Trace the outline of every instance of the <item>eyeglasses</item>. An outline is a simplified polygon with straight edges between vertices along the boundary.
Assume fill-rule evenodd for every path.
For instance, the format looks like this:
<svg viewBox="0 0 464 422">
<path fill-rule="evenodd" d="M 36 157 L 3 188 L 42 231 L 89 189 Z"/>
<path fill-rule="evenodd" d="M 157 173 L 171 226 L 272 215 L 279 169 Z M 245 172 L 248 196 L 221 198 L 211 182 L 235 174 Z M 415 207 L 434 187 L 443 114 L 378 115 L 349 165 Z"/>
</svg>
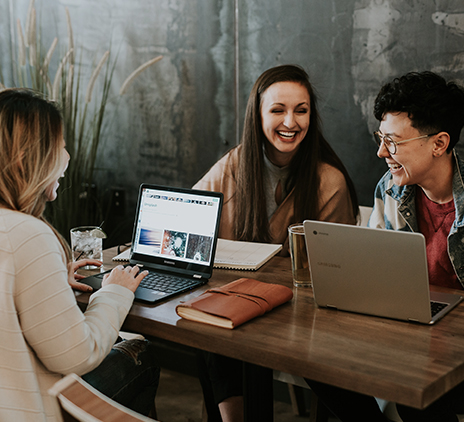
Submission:
<svg viewBox="0 0 464 422">
<path fill-rule="evenodd" d="M 383 142 L 386 148 L 389 152 L 392 155 L 396 154 L 397 150 L 397 145 L 407 142 L 415 140 L 422 139 L 437 135 L 439 132 L 431 134 L 425 135 L 397 142 L 392 139 L 389 135 L 384 135 L 378 131 L 373 133 L 374 137 L 374 140 L 379 148 Z"/>
</svg>

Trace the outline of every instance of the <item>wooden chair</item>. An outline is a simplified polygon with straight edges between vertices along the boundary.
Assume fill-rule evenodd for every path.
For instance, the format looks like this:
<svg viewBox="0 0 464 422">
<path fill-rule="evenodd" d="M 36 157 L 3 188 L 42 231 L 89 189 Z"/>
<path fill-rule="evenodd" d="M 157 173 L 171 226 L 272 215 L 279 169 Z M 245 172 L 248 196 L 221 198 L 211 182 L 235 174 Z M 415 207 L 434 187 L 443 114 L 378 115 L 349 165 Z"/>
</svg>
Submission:
<svg viewBox="0 0 464 422">
<path fill-rule="evenodd" d="M 141 422 L 153 422 L 153 419 L 143 416 L 117 403 L 104 395 L 95 389 L 75 374 L 70 374 L 59 381 L 47 392 L 56 399 L 57 408 L 61 412 L 64 422 Z"/>
</svg>

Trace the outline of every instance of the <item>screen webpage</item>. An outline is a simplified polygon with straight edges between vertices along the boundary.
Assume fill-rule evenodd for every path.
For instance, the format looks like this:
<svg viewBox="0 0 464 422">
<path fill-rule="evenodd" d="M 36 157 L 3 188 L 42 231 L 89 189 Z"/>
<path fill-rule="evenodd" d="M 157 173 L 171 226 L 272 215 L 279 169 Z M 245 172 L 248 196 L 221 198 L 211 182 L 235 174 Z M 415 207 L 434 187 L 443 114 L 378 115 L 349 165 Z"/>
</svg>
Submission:
<svg viewBox="0 0 464 422">
<path fill-rule="evenodd" d="M 192 262 L 196 264 L 210 265 L 214 234 L 217 223 L 219 203 L 219 198 L 198 195 L 187 193 L 160 191 L 155 189 L 146 188 L 142 190 L 133 252 L 152 256 L 167 257 L 185 262 Z"/>
</svg>

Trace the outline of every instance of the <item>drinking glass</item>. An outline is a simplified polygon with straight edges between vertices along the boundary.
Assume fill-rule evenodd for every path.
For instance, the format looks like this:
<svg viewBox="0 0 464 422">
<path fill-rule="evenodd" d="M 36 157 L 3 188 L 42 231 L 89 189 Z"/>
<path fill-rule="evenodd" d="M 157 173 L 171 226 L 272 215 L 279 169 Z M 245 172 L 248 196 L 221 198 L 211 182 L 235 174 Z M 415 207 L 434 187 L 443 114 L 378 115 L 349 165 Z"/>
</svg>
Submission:
<svg viewBox="0 0 464 422">
<path fill-rule="evenodd" d="M 289 244 L 292 266 L 292 271 L 294 286 L 299 287 L 311 287 L 311 278 L 309 268 L 309 263 L 306 248 L 304 232 L 304 228 L 302 224 L 298 223 L 288 226 Z"/>
<path fill-rule="evenodd" d="M 74 262 L 80 259 L 96 259 L 101 261 L 103 258 L 103 238 L 106 237 L 100 228 L 96 226 L 82 226 L 71 229 L 70 233 L 71 235 L 71 245 Z M 95 269 L 99 267 L 89 265 L 82 268 L 84 269 Z"/>
</svg>

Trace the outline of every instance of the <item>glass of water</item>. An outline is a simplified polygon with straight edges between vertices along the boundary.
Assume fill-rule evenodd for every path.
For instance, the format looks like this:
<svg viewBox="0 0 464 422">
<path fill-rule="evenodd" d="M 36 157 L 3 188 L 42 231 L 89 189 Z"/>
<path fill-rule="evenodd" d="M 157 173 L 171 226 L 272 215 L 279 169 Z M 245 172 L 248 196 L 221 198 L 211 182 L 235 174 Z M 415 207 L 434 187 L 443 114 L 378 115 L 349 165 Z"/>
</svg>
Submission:
<svg viewBox="0 0 464 422">
<path fill-rule="evenodd" d="M 289 244 L 292 266 L 292 273 L 295 287 L 311 287 L 311 276 L 310 274 L 308 256 L 306 250 L 304 230 L 304 226 L 301 224 L 294 224 L 288 227 L 289 239 Z"/>
<path fill-rule="evenodd" d="M 82 226 L 71 229 L 70 233 L 71 235 L 71 245 L 74 262 L 81 259 L 96 259 L 101 261 L 103 258 L 103 238 L 107 238 L 105 234 L 98 226 Z M 96 269 L 96 266 L 87 266 L 82 269 Z"/>
</svg>

